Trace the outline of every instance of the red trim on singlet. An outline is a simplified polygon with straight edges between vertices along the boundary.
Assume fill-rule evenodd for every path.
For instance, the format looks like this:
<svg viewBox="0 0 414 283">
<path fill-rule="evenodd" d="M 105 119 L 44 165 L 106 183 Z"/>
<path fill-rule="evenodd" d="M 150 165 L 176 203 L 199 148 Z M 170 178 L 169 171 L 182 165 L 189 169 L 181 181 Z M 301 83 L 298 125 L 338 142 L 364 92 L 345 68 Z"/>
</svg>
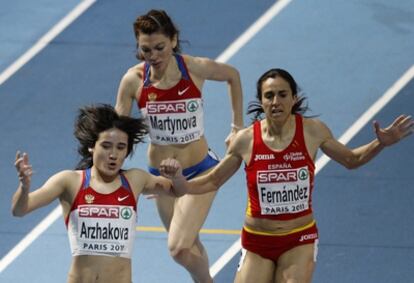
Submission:
<svg viewBox="0 0 414 283">
<path fill-rule="evenodd" d="M 106 194 L 101 193 L 94 190 L 89 184 L 84 184 L 87 180 L 86 175 L 86 170 L 82 170 L 82 180 L 81 185 L 72 204 L 69 212 L 65 219 L 65 224 L 67 228 L 71 212 L 77 209 L 79 205 L 119 205 L 132 206 L 135 212 L 137 207 L 137 200 L 136 200 L 130 184 L 127 178 L 123 173 L 119 173 L 120 179 L 122 175 L 129 187 L 124 187 L 121 180 L 121 185 L 114 191 L 110 193 Z M 94 198 L 92 203 L 86 202 L 85 197 L 88 194 L 92 195 Z M 118 201 L 118 197 L 123 198 L 128 194 L 128 198 L 127 198 L 121 202 Z"/>
<path fill-rule="evenodd" d="M 141 92 L 137 101 L 138 106 L 140 109 L 145 108 L 148 101 L 152 100 L 159 101 L 176 101 L 183 100 L 191 98 L 201 98 L 202 96 L 201 91 L 197 87 L 191 78 L 186 65 L 184 58 L 180 55 L 176 55 L 177 60 L 177 64 L 181 64 L 182 68 L 179 68 L 182 74 L 180 81 L 174 86 L 168 89 L 161 89 L 154 87 L 150 82 L 148 86 L 143 85 L 147 78 L 147 74 L 145 64 L 143 68 L 143 75 Z M 183 94 L 179 95 L 179 92 Z"/>
<path fill-rule="evenodd" d="M 312 213 L 312 196 L 315 166 L 313 160 L 307 150 L 304 138 L 303 123 L 303 118 L 299 115 L 295 115 L 295 133 L 293 138 L 289 145 L 284 149 L 280 151 L 273 150 L 264 143 L 261 132 L 261 121 L 255 122 L 253 126 L 253 146 L 251 158 L 249 162 L 245 167 L 247 187 L 248 187 L 248 205 L 246 214 L 256 218 L 265 218 L 275 220 L 288 220 L 297 218 Z M 297 213 L 267 214 L 262 214 L 261 211 L 258 189 L 257 174 L 258 171 L 273 171 L 295 169 L 300 168 L 305 166 L 308 167 L 310 187 L 308 190 L 309 196 L 308 203 L 309 207 L 305 210 Z M 302 155 L 303 160 L 294 160 Z"/>
</svg>

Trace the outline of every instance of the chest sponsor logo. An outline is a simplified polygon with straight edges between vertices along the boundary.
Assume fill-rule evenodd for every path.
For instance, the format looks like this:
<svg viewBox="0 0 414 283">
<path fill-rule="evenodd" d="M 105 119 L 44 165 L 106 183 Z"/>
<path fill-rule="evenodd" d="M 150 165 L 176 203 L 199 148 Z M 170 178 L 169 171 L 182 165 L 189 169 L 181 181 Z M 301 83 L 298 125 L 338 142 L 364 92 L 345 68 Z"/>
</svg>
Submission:
<svg viewBox="0 0 414 283">
<path fill-rule="evenodd" d="M 285 171 L 272 171 L 258 172 L 258 182 L 262 184 L 264 183 L 268 183 L 295 182 L 298 180 L 297 171 L 293 170 L 287 170 Z"/>
<path fill-rule="evenodd" d="M 199 107 L 199 105 L 197 101 L 193 100 L 192 100 L 188 102 L 187 108 L 189 112 L 193 112 L 197 111 L 197 110 Z"/>
<path fill-rule="evenodd" d="M 180 113 L 186 113 L 186 103 L 184 102 L 170 102 L 166 103 L 148 103 L 147 106 L 147 110 L 148 114 L 159 114 Z"/>
<path fill-rule="evenodd" d="M 86 206 L 84 207 L 79 207 L 78 209 L 79 217 L 96 218 L 109 218 L 113 219 L 115 218 L 119 218 L 120 213 L 119 212 L 119 207 L 103 206 Z"/>
<path fill-rule="evenodd" d="M 305 158 L 305 157 L 302 152 L 292 152 L 285 154 L 283 157 L 284 160 L 287 161 L 297 161 L 304 160 Z"/>
<path fill-rule="evenodd" d="M 275 159 L 275 158 L 274 154 L 256 154 L 254 160 L 254 161 L 263 160 L 271 160 Z"/>
<path fill-rule="evenodd" d="M 128 207 L 125 207 L 121 209 L 121 217 L 126 220 L 130 219 L 133 214 L 132 209 Z"/>
<path fill-rule="evenodd" d="M 299 179 L 303 181 L 304 180 L 308 179 L 309 173 L 308 175 L 308 170 L 303 168 L 302 168 L 298 171 L 298 175 Z"/>
</svg>

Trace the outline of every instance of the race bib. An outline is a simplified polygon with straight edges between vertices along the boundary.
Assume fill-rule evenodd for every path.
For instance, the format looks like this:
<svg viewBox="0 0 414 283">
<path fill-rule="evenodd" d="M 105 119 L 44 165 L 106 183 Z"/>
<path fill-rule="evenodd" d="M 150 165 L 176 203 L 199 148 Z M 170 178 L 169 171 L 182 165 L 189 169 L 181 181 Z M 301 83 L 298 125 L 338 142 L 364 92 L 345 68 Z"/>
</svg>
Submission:
<svg viewBox="0 0 414 283">
<path fill-rule="evenodd" d="M 276 215 L 283 214 L 298 213 L 309 209 L 310 185 L 310 178 L 307 166 L 295 169 L 281 170 L 273 170 L 257 171 L 257 187 L 261 210 L 261 215 Z"/>
<path fill-rule="evenodd" d="M 198 99 L 191 99 L 175 101 L 148 101 L 144 112 L 150 131 L 151 142 L 158 144 L 185 144 L 199 139 L 203 134 L 203 110 L 202 99 L 196 98 Z"/>
<path fill-rule="evenodd" d="M 130 206 L 122 206 L 100 205 L 93 206 L 89 205 L 80 205 L 77 211 L 78 215 L 77 228 L 75 232 L 77 240 L 77 250 L 82 254 L 95 254 L 99 253 L 108 254 L 126 255 L 131 253 L 131 244 L 134 240 L 136 213 Z"/>
</svg>

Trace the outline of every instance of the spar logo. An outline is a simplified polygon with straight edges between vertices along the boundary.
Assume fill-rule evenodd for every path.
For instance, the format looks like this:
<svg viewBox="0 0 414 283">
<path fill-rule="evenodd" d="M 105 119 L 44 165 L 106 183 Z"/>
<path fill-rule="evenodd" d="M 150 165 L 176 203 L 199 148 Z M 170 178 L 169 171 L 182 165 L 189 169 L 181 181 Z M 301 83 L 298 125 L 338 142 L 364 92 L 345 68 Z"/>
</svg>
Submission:
<svg viewBox="0 0 414 283">
<path fill-rule="evenodd" d="M 159 102 L 155 103 L 148 103 L 147 106 L 147 110 L 148 114 L 158 114 L 179 113 L 186 113 L 186 106 L 185 102 Z"/>
<path fill-rule="evenodd" d="M 199 105 L 197 101 L 193 100 L 189 101 L 187 105 L 187 109 L 189 112 L 193 112 L 197 111 L 197 110 L 199 107 Z"/>
<path fill-rule="evenodd" d="M 296 182 L 298 178 L 297 176 L 297 172 L 293 170 L 287 170 L 285 171 L 259 171 L 257 174 L 258 182 L 262 184 L 265 183 L 270 183 L 289 182 Z"/>
<path fill-rule="evenodd" d="M 121 209 L 121 217 L 126 220 L 130 219 L 132 215 L 132 211 L 131 208 L 127 207 L 125 207 Z"/>
<path fill-rule="evenodd" d="M 120 213 L 119 212 L 119 207 L 107 206 L 80 206 L 78 209 L 79 217 L 98 218 L 110 218 L 112 219 L 119 218 Z"/>
<path fill-rule="evenodd" d="M 299 179 L 303 181 L 304 180 L 308 179 L 308 170 L 304 168 L 301 168 L 298 173 L 298 175 Z"/>
</svg>

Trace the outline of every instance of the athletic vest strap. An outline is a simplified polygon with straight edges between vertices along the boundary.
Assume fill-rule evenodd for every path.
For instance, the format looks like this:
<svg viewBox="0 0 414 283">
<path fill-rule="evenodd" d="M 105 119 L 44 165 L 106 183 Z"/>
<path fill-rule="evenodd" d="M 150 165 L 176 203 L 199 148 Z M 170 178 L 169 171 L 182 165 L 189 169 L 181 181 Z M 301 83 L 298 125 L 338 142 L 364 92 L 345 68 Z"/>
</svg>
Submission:
<svg viewBox="0 0 414 283">
<path fill-rule="evenodd" d="M 84 170 L 83 174 L 84 174 L 82 189 L 87 189 L 89 186 L 91 175 L 91 168 L 87 168 L 89 169 Z"/>
<path fill-rule="evenodd" d="M 176 58 L 177 64 L 181 72 L 182 76 L 183 79 L 189 80 L 188 70 L 186 69 L 186 65 L 184 64 L 184 60 L 182 56 L 177 54 L 174 54 L 175 58 Z"/>
<path fill-rule="evenodd" d="M 184 80 L 189 80 L 188 69 L 187 71 L 186 67 L 184 63 L 184 60 L 182 56 L 178 54 L 174 54 L 174 56 L 177 62 L 178 67 L 182 75 L 182 78 L 186 79 Z M 146 62 L 144 65 L 144 76 L 143 81 L 144 87 L 147 87 L 151 85 L 150 78 L 150 65 Z"/>
<path fill-rule="evenodd" d="M 123 187 L 129 191 L 131 191 L 131 188 L 129 183 L 127 179 L 123 173 L 120 173 L 121 182 Z"/>
</svg>

